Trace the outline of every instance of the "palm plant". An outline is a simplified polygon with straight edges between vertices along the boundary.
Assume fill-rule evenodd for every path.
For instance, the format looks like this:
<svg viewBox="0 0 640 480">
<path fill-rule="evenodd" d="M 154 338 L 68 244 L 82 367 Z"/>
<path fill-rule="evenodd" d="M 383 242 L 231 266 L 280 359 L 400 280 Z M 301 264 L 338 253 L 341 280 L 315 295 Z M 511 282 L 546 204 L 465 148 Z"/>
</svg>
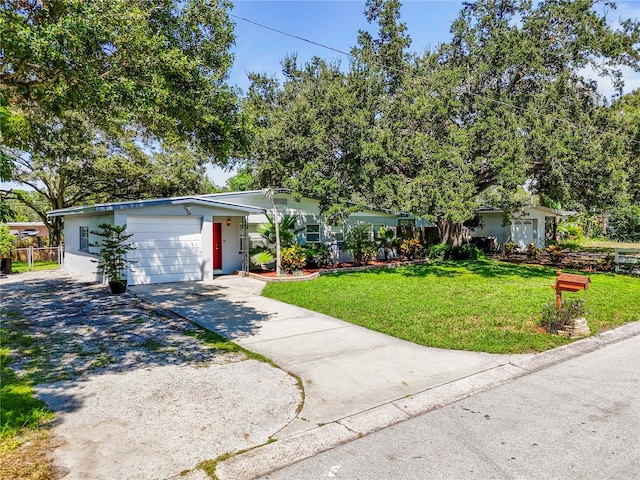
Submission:
<svg viewBox="0 0 640 480">
<path fill-rule="evenodd" d="M 267 268 L 267 265 L 272 263 L 276 260 L 274 256 L 269 250 L 262 250 L 253 254 L 250 258 L 252 263 L 261 267 L 263 270 Z"/>
<path fill-rule="evenodd" d="M 375 256 L 376 250 L 376 246 L 370 237 L 370 231 L 367 227 L 361 226 L 354 226 L 349 229 L 345 237 L 344 244 L 344 248 L 352 254 L 354 260 L 354 264 L 359 265 L 366 265 L 369 260 Z"/>
<path fill-rule="evenodd" d="M 278 227 L 281 248 L 282 248 L 294 245 L 298 234 L 304 231 L 304 227 L 297 227 L 298 220 L 299 220 L 297 216 L 286 213 L 278 223 Z M 258 226 L 258 231 L 269 244 L 276 244 L 276 223 L 273 216 L 268 213 L 266 215 L 269 223 Z"/>
<path fill-rule="evenodd" d="M 382 249 L 384 253 L 384 260 L 388 261 L 389 257 L 389 253 L 394 246 L 395 242 L 395 233 L 392 229 L 382 226 L 379 231 L 376 237 L 376 243 L 379 249 Z"/>
</svg>

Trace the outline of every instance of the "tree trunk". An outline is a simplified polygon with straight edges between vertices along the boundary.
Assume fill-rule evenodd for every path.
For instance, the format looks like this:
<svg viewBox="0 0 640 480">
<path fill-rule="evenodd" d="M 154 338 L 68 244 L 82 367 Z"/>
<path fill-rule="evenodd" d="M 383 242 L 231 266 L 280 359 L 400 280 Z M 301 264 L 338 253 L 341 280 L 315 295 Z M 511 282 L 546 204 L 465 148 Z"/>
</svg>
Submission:
<svg viewBox="0 0 640 480">
<path fill-rule="evenodd" d="M 454 223 L 448 220 L 440 220 L 437 222 L 440 230 L 440 242 L 453 246 L 459 246 L 462 244 L 463 240 L 462 224 L 458 223 Z"/>
<path fill-rule="evenodd" d="M 49 230 L 49 246 L 54 247 L 60 246 L 62 242 L 63 232 L 63 217 L 53 217 L 50 221 L 46 221 L 47 226 Z"/>
</svg>

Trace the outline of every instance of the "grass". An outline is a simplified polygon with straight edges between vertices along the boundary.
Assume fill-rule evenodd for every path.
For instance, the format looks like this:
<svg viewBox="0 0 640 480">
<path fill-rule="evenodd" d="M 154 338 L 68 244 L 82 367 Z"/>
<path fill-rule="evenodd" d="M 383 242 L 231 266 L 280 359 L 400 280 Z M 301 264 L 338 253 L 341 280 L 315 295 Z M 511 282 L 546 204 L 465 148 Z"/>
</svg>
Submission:
<svg viewBox="0 0 640 480">
<path fill-rule="evenodd" d="M 52 478 L 51 463 L 47 456 L 49 448 L 49 432 L 40 428 L 53 417 L 53 413 L 47 409 L 45 403 L 35 398 L 33 392 L 31 382 L 27 379 L 18 377 L 9 366 L 10 360 L 8 348 L 0 348 L 0 375 L 2 380 L 0 388 L 0 478 L 15 478 L 36 480 Z M 2 334 L 1 344 L 5 346 L 5 338 Z"/>
<path fill-rule="evenodd" d="M 57 261 L 36 261 L 33 266 L 33 271 L 46 270 L 56 269 L 60 267 Z M 21 273 L 29 271 L 28 263 L 23 261 L 12 261 L 12 271 L 15 273 Z"/>
<path fill-rule="evenodd" d="M 262 295 L 313 310 L 422 345 L 442 348 L 499 353 L 519 353 L 544 351 L 572 341 L 541 331 L 537 324 L 545 304 L 555 301 L 555 293 L 550 287 L 555 283 L 555 270 L 550 268 L 513 265 L 489 260 L 481 260 L 474 262 L 448 262 L 354 273 L 341 273 L 323 276 L 311 282 L 269 283 Z M 588 291 L 562 295 L 566 298 L 585 298 L 590 329 L 595 333 L 632 321 L 640 320 L 640 279 L 612 274 L 589 274 L 592 283 Z"/>
<path fill-rule="evenodd" d="M 50 435 L 49 430 L 31 430 L 21 433 L 19 441 L 10 442 L 6 440 L 0 440 L 0 479 L 37 480 L 49 480 L 53 478 L 58 478 L 54 471 L 51 461 L 48 456 L 51 450 Z"/>
<path fill-rule="evenodd" d="M 613 253 L 614 249 L 640 249 L 640 243 L 620 242 L 605 239 L 589 238 L 583 237 L 560 242 L 563 249 L 574 251 L 580 251 L 598 253 Z"/>
</svg>

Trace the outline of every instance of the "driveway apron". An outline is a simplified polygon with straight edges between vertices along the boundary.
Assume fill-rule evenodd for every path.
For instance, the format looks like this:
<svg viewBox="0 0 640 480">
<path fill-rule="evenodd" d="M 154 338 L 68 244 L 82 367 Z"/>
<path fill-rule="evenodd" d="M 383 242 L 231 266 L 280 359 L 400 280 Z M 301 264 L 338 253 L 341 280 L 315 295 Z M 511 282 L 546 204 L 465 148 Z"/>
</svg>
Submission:
<svg viewBox="0 0 640 480">
<path fill-rule="evenodd" d="M 305 399 L 304 406 L 297 419 L 276 436 L 281 438 L 367 410 L 383 404 L 499 366 L 524 357 L 523 355 L 505 355 L 438 349 L 421 346 L 309 310 L 260 296 L 264 282 L 238 276 L 222 276 L 206 282 L 144 285 L 132 287 L 134 292 L 208 329 L 227 337 L 248 350 L 264 355 L 286 370 L 300 377 L 304 385 Z"/>
</svg>

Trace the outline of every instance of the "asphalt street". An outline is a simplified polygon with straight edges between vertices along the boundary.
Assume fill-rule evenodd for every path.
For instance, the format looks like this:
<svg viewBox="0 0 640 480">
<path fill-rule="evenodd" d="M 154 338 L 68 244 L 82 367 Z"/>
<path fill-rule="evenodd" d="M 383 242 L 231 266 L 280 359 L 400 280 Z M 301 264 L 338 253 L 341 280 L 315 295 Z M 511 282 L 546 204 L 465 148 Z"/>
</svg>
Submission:
<svg viewBox="0 0 640 480">
<path fill-rule="evenodd" d="M 264 477 L 270 480 L 331 478 L 360 479 L 640 479 L 640 335 L 538 371 L 503 385 L 379 431 L 290 466 Z"/>
</svg>

